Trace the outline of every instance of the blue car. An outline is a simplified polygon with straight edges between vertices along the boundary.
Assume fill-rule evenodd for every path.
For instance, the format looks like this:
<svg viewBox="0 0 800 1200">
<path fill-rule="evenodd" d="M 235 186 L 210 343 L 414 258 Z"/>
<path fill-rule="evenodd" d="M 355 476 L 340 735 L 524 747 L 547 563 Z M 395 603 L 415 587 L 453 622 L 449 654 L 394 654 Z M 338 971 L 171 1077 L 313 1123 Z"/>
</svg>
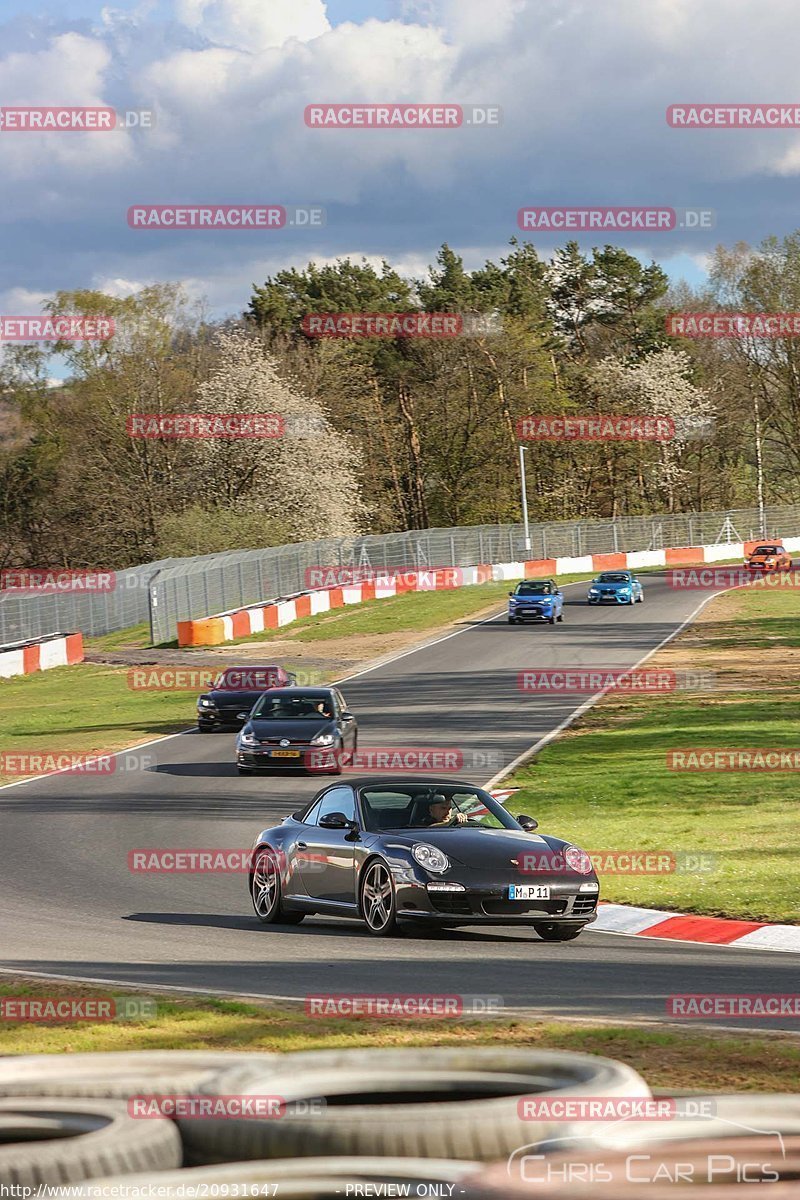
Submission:
<svg viewBox="0 0 800 1200">
<path fill-rule="evenodd" d="M 629 604 L 640 603 L 644 601 L 644 596 L 642 584 L 630 571 L 620 570 L 614 570 L 601 573 L 592 583 L 588 592 L 588 604 Z"/>
<path fill-rule="evenodd" d="M 515 590 L 509 593 L 508 608 L 508 623 L 513 624 L 527 622 L 546 622 L 552 625 L 563 620 L 563 595 L 554 580 L 524 580 L 518 584 Z"/>
</svg>

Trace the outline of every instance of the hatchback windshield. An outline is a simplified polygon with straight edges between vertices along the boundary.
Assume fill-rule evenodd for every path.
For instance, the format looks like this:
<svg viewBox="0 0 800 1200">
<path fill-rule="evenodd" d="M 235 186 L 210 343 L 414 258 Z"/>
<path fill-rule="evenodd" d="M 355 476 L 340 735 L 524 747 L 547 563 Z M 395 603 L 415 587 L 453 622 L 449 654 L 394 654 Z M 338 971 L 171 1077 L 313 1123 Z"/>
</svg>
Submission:
<svg viewBox="0 0 800 1200">
<path fill-rule="evenodd" d="M 252 717 L 262 720 L 318 719 L 322 716 L 330 718 L 333 714 L 330 700 L 320 696 L 286 696 L 265 694 L 257 702 L 251 714 Z"/>
</svg>

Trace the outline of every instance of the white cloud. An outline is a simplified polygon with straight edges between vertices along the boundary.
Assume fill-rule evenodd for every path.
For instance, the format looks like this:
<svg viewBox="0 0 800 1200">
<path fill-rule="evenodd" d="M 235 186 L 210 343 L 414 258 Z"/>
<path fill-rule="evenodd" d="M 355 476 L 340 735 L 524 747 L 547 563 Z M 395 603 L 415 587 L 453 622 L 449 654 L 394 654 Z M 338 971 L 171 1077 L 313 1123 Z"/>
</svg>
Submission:
<svg viewBox="0 0 800 1200">
<path fill-rule="evenodd" d="M 666 107 L 683 100 L 793 100 L 796 93 L 795 45 L 800 29 L 797 0 L 771 0 L 753 21 L 751 0 L 515 0 L 419 0 L 394 8 L 407 19 L 330 26 L 323 0 L 174 0 L 173 21 L 161 20 L 162 7 L 145 0 L 137 9 L 108 11 L 91 34 L 42 27 L 28 35 L 29 46 L 0 58 L 2 104 L 157 106 L 159 123 L 153 132 L 98 134 L 1 134 L 0 227 L 9 232 L 3 260 L 12 283 L 31 294 L 103 281 L 119 295 L 140 280 L 185 279 L 216 308 L 246 308 L 250 283 L 291 263 L 332 260 L 347 253 L 425 266 L 445 239 L 468 258 L 477 244 L 495 259 L 505 252 L 520 207 L 531 204 L 664 204 L 716 208 L 719 223 L 713 234 L 663 234 L 627 247 L 665 262 L 705 254 L 716 241 L 757 240 L 800 224 L 791 191 L 800 169 L 800 133 L 683 131 L 666 126 Z M 125 209 L 133 203 L 187 202 L 321 204 L 329 210 L 325 230 L 268 234 L 132 233 L 125 224 Z M 309 130 L 302 121 L 307 103 L 357 101 L 437 101 L 502 105 L 505 123 L 498 129 L 353 131 Z M 542 239 L 543 256 L 556 243 Z"/>
<path fill-rule="evenodd" d="M 305 42 L 327 33 L 330 29 L 323 0 L 177 0 L 177 16 L 182 22 L 218 45 L 235 47 L 251 53 L 281 47 L 292 38 Z"/>
</svg>

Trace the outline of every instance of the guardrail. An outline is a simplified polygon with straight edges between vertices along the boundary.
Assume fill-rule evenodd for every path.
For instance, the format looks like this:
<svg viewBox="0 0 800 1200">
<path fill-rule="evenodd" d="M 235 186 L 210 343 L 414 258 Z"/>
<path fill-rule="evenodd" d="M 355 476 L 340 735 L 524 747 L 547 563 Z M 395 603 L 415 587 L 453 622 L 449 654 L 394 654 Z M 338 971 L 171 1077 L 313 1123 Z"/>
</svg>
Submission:
<svg viewBox="0 0 800 1200">
<path fill-rule="evenodd" d="M 178 622 L 256 604 L 266 596 L 287 597 L 309 590 L 310 573 L 330 567 L 412 568 L 465 567 L 485 563 L 595 555 L 686 546 L 740 543 L 758 536 L 760 520 L 757 508 L 738 510 L 540 523 L 530 527 L 530 547 L 526 547 L 523 528 L 519 523 L 430 529 L 343 539 L 327 539 L 247 551 L 238 551 L 181 559 L 164 559 L 114 573 L 114 588 L 100 593 L 53 593 L 34 595 L 0 591 L 0 643 L 42 637 L 64 628 L 81 630 L 86 636 L 99 635 L 148 621 L 154 645 L 176 639 Z M 766 514 L 767 530 L 785 537 L 800 536 L 800 505 L 768 507 Z"/>
</svg>

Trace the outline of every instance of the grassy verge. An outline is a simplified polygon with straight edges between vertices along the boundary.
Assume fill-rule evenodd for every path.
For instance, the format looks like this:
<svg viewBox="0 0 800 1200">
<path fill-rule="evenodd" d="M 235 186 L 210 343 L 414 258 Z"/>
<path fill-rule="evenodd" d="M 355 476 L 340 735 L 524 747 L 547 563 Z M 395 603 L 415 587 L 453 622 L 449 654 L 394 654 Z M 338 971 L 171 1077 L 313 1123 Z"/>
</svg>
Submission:
<svg viewBox="0 0 800 1200">
<path fill-rule="evenodd" d="M 705 693 L 676 692 L 661 696 L 611 694 L 507 783 L 524 788 L 514 807 L 535 815 L 544 829 L 568 829 L 571 838 L 591 851 L 650 850 L 711 857 L 704 870 L 679 869 L 666 875 L 601 875 L 603 898 L 665 909 L 758 920 L 800 923 L 800 860 L 796 854 L 797 778 L 795 771 L 677 771 L 667 768 L 667 752 L 694 749 L 791 748 L 797 745 L 800 704 L 796 684 L 800 638 L 800 596 L 797 592 L 760 590 L 731 592 L 709 604 L 699 622 L 647 665 L 714 671 L 717 687 Z"/>
<path fill-rule="evenodd" d="M 186 692 L 132 690 L 128 685 L 127 669 L 84 663 L 0 681 L 0 749 L 4 752 L 39 752 L 47 754 L 70 751 L 88 755 L 114 751 L 186 728 L 193 722 L 196 696 Z M 10 782 L 18 776 L 4 774 L 0 767 L 0 782 Z"/>
<path fill-rule="evenodd" d="M 771 1091 L 794 1091 L 800 1069 L 800 1043 L 791 1040 L 750 1033 L 739 1035 L 693 1030 L 658 1029 L 609 1024 L 595 1025 L 527 1019 L 455 1021 L 432 1020 L 308 1019 L 301 1008 L 263 1006 L 213 998 L 188 999 L 159 996 L 157 1014 L 147 1020 L 51 1025 L 3 1023 L 0 1029 L 0 1054 L 55 1053 L 114 1050 L 192 1049 L 289 1051 L 364 1046 L 492 1045 L 496 1043 L 578 1051 L 621 1059 L 637 1069 L 653 1088 Z M 124 995 L 124 989 L 101 989 L 47 982 L 0 984 L 0 997 L 43 998 Z"/>
<path fill-rule="evenodd" d="M 84 645 L 86 650 L 92 652 L 112 652 L 117 650 L 146 649 L 150 646 L 150 629 L 147 623 L 140 624 L 105 634 L 92 637 L 84 637 Z"/>
</svg>

